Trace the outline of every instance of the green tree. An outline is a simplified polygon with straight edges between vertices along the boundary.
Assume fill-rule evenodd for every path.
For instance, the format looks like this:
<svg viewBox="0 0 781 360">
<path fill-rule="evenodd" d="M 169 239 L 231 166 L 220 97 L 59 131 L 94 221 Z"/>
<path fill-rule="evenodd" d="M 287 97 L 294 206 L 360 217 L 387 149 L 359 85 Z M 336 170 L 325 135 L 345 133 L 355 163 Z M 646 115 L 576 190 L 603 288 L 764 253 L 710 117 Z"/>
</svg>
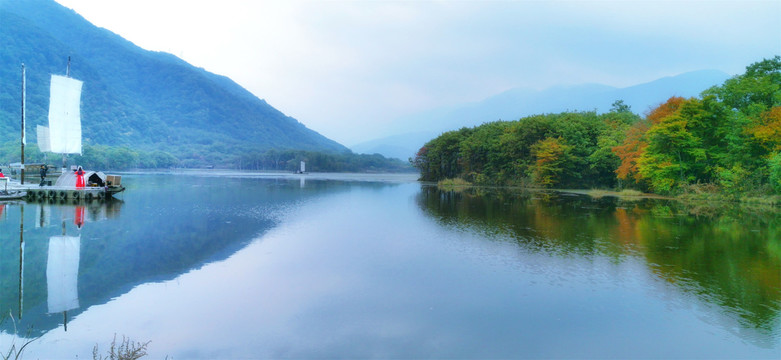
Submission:
<svg viewBox="0 0 781 360">
<path fill-rule="evenodd" d="M 622 163 L 622 159 L 615 153 L 613 149 L 622 145 L 626 137 L 629 128 L 640 121 L 639 115 L 626 111 L 612 111 L 600 116 L 601 125 L 596 136 L 596 146 L 592 152 L 587 157 L 589 168 L 593 173 L 593 178 L 592 183 L 596 186 L 614 187 L 617 181 L 616 172 Z"/>
<path fill-rule="evenodd" d="M 745 73 L 729 79 L 721 86 L 714 87 L 705 91 L 702 95 L 715 95 L 721 101 L 729 107 L 744 112 L 753 112 L 757 113 L 766 111 L 775 106 L 781 105 L 781 56 L 777 56 L 771 59 L 766 59 L 748 66 Z"/>
<path fill-rule="evenodd" d="M 611 108 L 610 112 L 619 113 L 626 113 L 631 112 L 631 106 L 627 105 L 624 101 L 619 99 L 614 102 L 611 106 Z"/>
<path fill-rule="evenodd" d="M 705 150 L 702 146 L 702 139 L 692 131 L 692 126 L 701 115 L 702 109 L 698 100 L 690 99 L 683 103 L 680 108 L 673 113 L 660 119 L 650 128 L 646 134 L 648 145 L 645 151 L 638 160 L 639 175 L 649 180 L 653 190 L 664 193 L 669 193 L 683 184 L 696 181 L 707 158 Z"/>
<path fill-rule="evenodd" d="M 776 192 L 781 193 L 781 152 L 776 152 L 770 156 L 768 160 L 769 176 L 769 182 L 771 186 Z"/>
</svg>

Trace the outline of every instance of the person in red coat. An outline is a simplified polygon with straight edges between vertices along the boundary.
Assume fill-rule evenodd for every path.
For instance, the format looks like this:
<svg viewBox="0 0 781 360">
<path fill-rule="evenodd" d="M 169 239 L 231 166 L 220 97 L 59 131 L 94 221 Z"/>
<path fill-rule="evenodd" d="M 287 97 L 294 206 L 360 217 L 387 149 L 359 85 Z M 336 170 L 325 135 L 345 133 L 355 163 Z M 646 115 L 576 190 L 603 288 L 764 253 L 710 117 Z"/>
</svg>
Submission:
<svg viewBox="0 0 781 360">
<path fill-rule="evenodd" d="M 80 165 L 75 173 L 76 175 L 76 188 L 85 188 L 84 172 L 81 166 Z"/>
</svg>

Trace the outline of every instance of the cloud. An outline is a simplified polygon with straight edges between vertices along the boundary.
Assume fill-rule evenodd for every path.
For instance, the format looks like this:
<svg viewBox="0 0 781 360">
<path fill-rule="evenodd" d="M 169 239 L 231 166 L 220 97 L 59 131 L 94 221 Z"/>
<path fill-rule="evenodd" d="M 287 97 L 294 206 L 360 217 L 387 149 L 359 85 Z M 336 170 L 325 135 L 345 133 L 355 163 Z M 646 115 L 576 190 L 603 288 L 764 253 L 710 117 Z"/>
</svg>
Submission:
<svg viewBox="0 0 781 360">
<path fill-rule="evenodd" d="M 513 87 L 546 88 L 554 85 L 596 82 L 616 86 L 626 86 L 698 69 L 717 69 L 737 75 L 750 63 L 781 53 L 779 41 L 781 5 L 778 1 L 444 1 L 267 1 L 233 0 L 215 1 L 97 0 L 57 0 L 98 25 L 106 27 L 145 48 L 170 52 L 197 66 L 230 77 L 276 107 L 327 136 L 349 145 L 374 137 L 399 116 L 441 106 L 479 100 Z"/>
</svg>

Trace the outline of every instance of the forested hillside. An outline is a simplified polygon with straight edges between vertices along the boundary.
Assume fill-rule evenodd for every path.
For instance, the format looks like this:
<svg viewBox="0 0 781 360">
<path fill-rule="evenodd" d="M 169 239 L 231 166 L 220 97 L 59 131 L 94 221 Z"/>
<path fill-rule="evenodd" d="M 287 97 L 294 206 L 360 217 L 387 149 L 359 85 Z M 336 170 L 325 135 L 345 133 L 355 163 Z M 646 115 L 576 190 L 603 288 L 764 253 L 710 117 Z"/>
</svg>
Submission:
<svg viewBox="0 0 781 360">
<path fill-rule="evenodd" d="M 727 194 L 761 193 L 781 193 L 781 57 L 777 56 L 748 66 L 745 73 L 728 79 L 720 86 L 715 86 L 692 98 L 672 97 L 642 117 L 631 112 L 631 108 L 618 99 L 610 112 L 599 114 L 592 112 L 570 112 L 532 116 L 515 121 L 487 123 L 476 127 L 447 132 L 425 144 L 413 160 L 413 165 L 421 171 L 422 180 L 435 181 L 450 178 L 459 178 L 478 184 L 509 184 L 542 187 L 571 188 L 630 188 L 664 194 L 679 193 L 692 186 L 710 187 Z"/>
<path fill-rule="evenodd" d="M 0 163 L 19 161 L 18 145 L 20 129 L 21 64 L 25 63 L 27 83 L 27 129 L 29 145 L 26 154 L 28 161 L 40 160 L 41 154 L 37 150 L 35 128 L 48 122 L 48 95 L 50 74 L 65 74 L 68 56 L 72 58 L 70 75 L 84 82 L 81 107 L 84 147 L 82 162 L 102 162 L 92 156 L 105 156 L 109 164 L 126 166 L 122 158 L 142 164 L 190 166 L 211 165 L 235 167 L 247 152 L 263 152 L 274 149 L 332 153 L 349 153 L 348 149 L 308 128 L 294 119 L 285 115 L 227 78 L 194 67 L 170 54 L 146 51 L 107 30 L 95 27 L 73 11 L 63 7 L 51 0 L 0 0 L 0 131 Z"/>
</svg>

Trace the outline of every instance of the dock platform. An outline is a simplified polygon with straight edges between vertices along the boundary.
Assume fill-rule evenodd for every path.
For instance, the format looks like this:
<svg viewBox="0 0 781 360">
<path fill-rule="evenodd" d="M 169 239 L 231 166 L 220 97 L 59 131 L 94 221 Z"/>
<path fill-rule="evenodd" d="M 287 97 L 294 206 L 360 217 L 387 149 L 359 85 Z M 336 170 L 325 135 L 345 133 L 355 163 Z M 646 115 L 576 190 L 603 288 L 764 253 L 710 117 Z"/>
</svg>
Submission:
<svg viewBox="0 0 781 360">
<path fill-rule="evenodd" d="M 37 184 L 8 184 L 9 189 L 25 191 L 27 200 L 37 200 L 82 201 L 103 200 L 112 197 L 113 194 L 123 191 L 124 187 L 119 186 L 91 187 L 78 188 L 65 186 L 40 186 Z"/>
</svg>

